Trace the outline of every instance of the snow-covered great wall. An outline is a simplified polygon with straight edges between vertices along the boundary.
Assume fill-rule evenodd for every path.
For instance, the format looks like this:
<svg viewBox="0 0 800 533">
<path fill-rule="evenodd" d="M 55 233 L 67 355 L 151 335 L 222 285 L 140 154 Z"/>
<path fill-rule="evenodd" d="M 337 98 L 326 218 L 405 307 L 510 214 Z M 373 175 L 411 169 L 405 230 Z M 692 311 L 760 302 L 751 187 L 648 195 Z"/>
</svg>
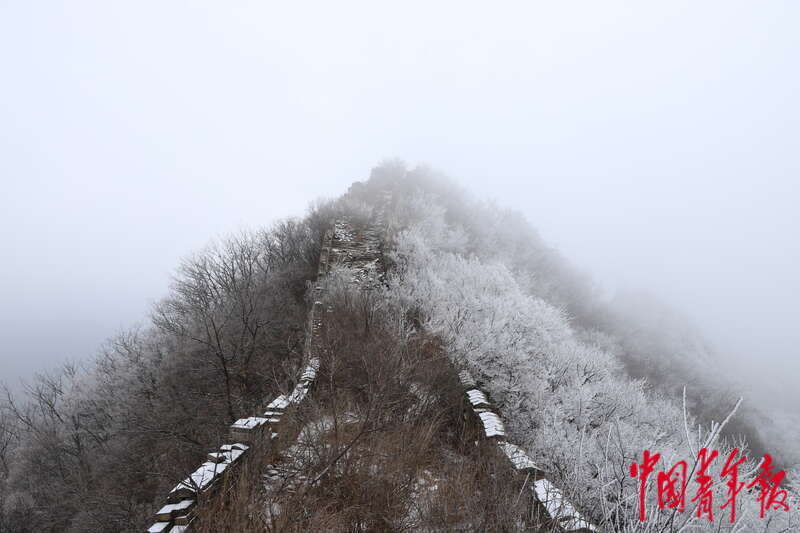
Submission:
<svg viewBox="0 0 800 533">
<path fill-rule="evenodd" d="M 382 214 L 378 214 L 364 228 L 359 229 L 347 219 L 339 218 L 324 235 L 308 321 L 301 369 L 292 390 L 266 403 L 263 412 L 238 420 L 230 426 L 228 442 L 207 455 L 206 461 L 182 480 L 169 492 L 148 533 L 176 533 L 193 530 L 198 510 L 229 485 L 228 481 L 244 466 L 261 442 L 277 442 L 284 428 L 283 422 L 308 396 L 313 396 L 315 382 L 323 361 L 321 336 L 326 324 L 326 316 L 334 310 L 323 304 L 329 275 L 333 269 L 345 273 L 350 282 L 363 290 L 371 290 L 381 284 L 385 273 L 382 257 L 385 227 Z M 536 521 L 553 529 L 574 532 L 599 530 L 587 521 L 521 447 L 508 440 L 501 414 L 468 371 L 453 366 L 453 372 L 457 372 L 466 398 L 467 411 L 463 415 L 479 427 L 484 439 L 492 442 L 523 480 L 523 488 L 538 514 Z M 268 467 L 264 477 L 267 490 L 298 490 L 297 485 L 310 481 L 298 478 L 287 484 L 283 465 L 278 462 Z M 270 514 L 282 512 L 278 507 L 265 513 L 267 521 Z"/>
</svg>

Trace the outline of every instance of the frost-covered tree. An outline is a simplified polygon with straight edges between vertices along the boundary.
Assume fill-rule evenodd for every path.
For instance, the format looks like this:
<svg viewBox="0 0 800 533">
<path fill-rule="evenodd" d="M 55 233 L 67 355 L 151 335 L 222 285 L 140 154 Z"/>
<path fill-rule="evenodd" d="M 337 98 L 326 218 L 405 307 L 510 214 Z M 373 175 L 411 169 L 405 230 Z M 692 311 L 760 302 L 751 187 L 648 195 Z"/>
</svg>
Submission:
<svg viewBox="0 0 800 533">
<path fill-rule="evenodd" d="M 559 271 L 560 259 L 550 254 L 521 221 L 506 227 L 498 220 L 510 220 L 508 215 L 488 205 L 471 211 L 469 219 L 448 209 L 448 200 L 443 200 L 440 180 L 429 186 L 417 176 L 415 193 L 396 198 L 392 265 L 386 297 L 429 333 L 442 337 L 454 362 L 470 368 L 505 414 L 512 436 L 547 468 L 562 487 L 590 516 L 622 529 L 639 527 L 633 516 L 637 484 L 627 470 L 647 448 L 662 453 L 665 468 L 682 459 L 695 466 L 699 447 L 714 446 L 725 456 L 735 444 L 723 438 L 712 420 L 694 418 L 712 411 L 684 407 L 674 387 L 655 387 L 629 374 L 631 358 L 644 351 L 642 361 L 655 355 L 653 346 L 635 344 L 642 339 L 618 324 L 612 326 L 592 315 L 604 306 L 593 300 L 589 286 L 567 269 Z M 678 327 L 656 336 L 653 344 L 663 350 L 683 344 L 687 349 L 662 364 L 676 366 L 702 352 L 705 347 Z M 663 513 L 652 518 L 651 528 L 720 525 Z M 749 499 L 736 527 L 759 527 L 755 498 Z M 720 422 L 736 402 L 722 403 L 728 397 L 719 391 L 712 397 Z M 778 513 L 769 525 L 777 531 L 793 522 L 794 515 Z M 661 368 L 666 382 L 681 383 L 688 374 Z M 692 384 L 702 388 L 716 385 L 702 374 Z M 753 476 L 758 462 L 751 460 L 744 468 Z M 527 247 L 510 234 L 533 239 Z M 723 489 L 716 487 L 718 501 L 724 501 Z M 588 299 L 584 303 L 574 302 L 577 295 Z"/>
</svg>

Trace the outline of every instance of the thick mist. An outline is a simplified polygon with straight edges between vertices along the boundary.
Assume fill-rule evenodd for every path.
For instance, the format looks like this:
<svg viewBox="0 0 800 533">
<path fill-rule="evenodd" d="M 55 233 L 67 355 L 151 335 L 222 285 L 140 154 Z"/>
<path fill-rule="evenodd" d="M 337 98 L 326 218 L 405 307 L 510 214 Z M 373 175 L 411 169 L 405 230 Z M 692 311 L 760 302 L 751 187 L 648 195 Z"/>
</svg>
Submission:
<svg viewBox="0 0 800 533">
<path fill-rule="evenodd" d="M 0 379 L 11 383 L 64 359 L 89 357 L 106 336 L 145 317 L 151 302 L 163 296 L 178 260 L 216 236 L 303 212 L 311 199 L 339 194 L 385 155 L 433 165 L 481 196 L 522 211 L 547 241 L 592 278 L 611 300 L 618 289 L 645 290 L 693 320 L 715 346 L 722 366 L 742 377 L 766 406 L 800 401 L 792 383 L 800 378 L 798 314 L 794 300 L 800 292 L 800 244 L 797 239 L 800 156 L 798 150 L 797 5 L 786 1 L 760 5 L 676 2 L 655 6 L 608 3 L 589 5 L 506 4 L 491 6 L 406 4 L 394 8 L 354 3 L 295 8 L 291 6 L 136 3 L 124 6 L 93 2 L 61 8 L 19 3 L 0 6 L 0 180 L 5 201 L 0 212 L 0 363 Z M 783 393 L 779 402 L 768 395 L 778 382 Z"/>
</svg>

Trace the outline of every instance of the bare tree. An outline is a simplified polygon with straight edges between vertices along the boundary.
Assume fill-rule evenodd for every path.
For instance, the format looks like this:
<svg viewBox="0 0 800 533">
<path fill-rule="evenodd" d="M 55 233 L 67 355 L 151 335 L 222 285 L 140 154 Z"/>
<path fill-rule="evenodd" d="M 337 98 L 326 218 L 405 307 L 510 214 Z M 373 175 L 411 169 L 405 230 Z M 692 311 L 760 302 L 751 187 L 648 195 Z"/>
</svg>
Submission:
<svg viewBox="0 0 800 533">
<path fill-rule="evenodd" d="M 268 357 L 276 349 L 289 320 L 303 313 L 298 302 L 287 296 L 286 279 L 279 275 L 279 267 L 289 265 L 306 251 L 301 248 L 303 240 L 296 236 L 296 227 L 279 225 L 279 233 L 258 235 L 243 233 L 212 246 L 182 263 L 172 285 L 172 294 L 157 305 L 153 313 L 153 321 L 156 327 L 185 341 L 190 351 L 214 366 L 222 380 L 229 419 L 235 420 L 241 400 L 252 386 L 254 358 Z"/>
</svg>

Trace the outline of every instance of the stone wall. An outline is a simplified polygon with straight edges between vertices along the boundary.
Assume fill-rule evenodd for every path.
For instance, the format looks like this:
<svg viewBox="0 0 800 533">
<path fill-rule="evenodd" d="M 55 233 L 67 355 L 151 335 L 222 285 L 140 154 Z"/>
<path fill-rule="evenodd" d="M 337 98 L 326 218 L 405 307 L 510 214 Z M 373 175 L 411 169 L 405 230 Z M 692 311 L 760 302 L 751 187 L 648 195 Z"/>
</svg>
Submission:
<svg viewBox="0 0 800 533">
<path fill-rule="evenodd" d="M 345 219 L 338 219 L 324 235 L 320 256 L 316 283 L 312 292 L 314 301 L 309 314 L 302 370 L 291 393 L 280 395 L 269 403 L 262 413 L 240 419 L 230 426 L 228 443 L 209 453 L 205 462 L 176 485 L 156 514 L 156 521 L 147 532 L 153 533 L 162 532 L 179 533 L 190 529 L 195 511 L 201 496 L 214 490 L 222 484 L 223 479 L 238 467 L 246 458 L 251 445 L 259 438 L 276 439 L 281 429 L 281 423 L 288 411 L 303 402 L 313 388 L 321 362 L 321 335 L 327 311 L 322 302 L 325 290 L 326 277 L 335 266 L 345 267 L 351 282 L 367 290 L 383 282 L 384 270 L 382 260 L 383 216 L 380 212 L 370 224 L 362 228 Z M 467 370 L 461 370 L 459 377 L 475 420 L 480 424 L 484 438 L 495 442 L 498 450 L 518 473 L 524 476 L 529 496 L 539 503 L 548 515 L 541 518 L 565 531 L 597 531 L 597 527 L 586 520 L 529 456 L 523 449 L 508 440 L 501 415 Z M 267 480 L 271 472 L 279 472 L 279 465 L 267 472 Z"/>
<path fill-rule="evenodd" d="M 174 487 L 167 496 L 163 506 L 157 511 L 153 525 L 148 529 L 149 533 L 179 533 L 190 530 L 198 504 L 202 504 L 203 496 L 209 496 L 224 483 L 225 478 L 235 471 L 246 458 L 251 445 L 262 438 L 277 439 L 281 430 L 281 423 L 288 411 L 300 405 L 313 388 L 320 365 L 321 335 L 326 312 L 322 302 L 325 289 L 325 278 L 334 266 L 346 267 L 352 282 L 367 290 L 381 282 L 383 275 L 380 226 L 382 217 L 378 215 L 374 223 L 362 229 L 345 219 L 336 220 L 332 228 L 325 233 L 322 243 L 316 283 L 311 293 L 315 300 L 309 312 L 306 343 L 304 348 L 302 369 L 291 392 L 280 395 L 271 401 L 263 412 L 237 420 L 230 426 L 228 443 L 209 453 L 202 464 Z"/>
<path fill-rule="evenodd" d="M 546 473 L 533 461 L 523 449 L 508 440 L 503 422 L 498 410 L 490 402 L 487 396 L 479 387 L 468 370 L 461 370 L 458 375 L 470 405 L 473 416 L 478 419 L 483 430 L 484 438 L 494 441 L 499 451 L 518 473 L 525 476 L 525 482 L 530 491 L 529 495 L 539 503 L 547 514 L 543 520 L 568 532 L 598 531 L 597 527 L 584 518 L 555 485 L 547 479 Z"/>
</svg>

